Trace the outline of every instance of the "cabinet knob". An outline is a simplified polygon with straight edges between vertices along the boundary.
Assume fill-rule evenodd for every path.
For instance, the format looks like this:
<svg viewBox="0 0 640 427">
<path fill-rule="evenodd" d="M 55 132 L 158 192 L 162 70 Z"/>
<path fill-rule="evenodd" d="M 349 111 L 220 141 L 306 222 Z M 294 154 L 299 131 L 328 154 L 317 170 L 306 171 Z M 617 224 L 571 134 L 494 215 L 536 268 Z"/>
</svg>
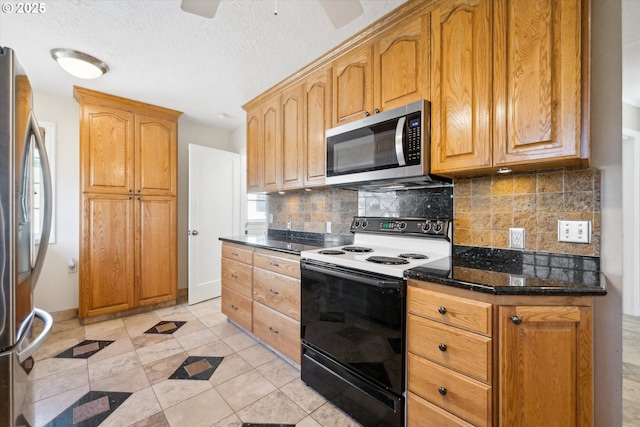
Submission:
<svg viewBox="0 0 640 427">
<path fill-rule="evenodd" d="M 271 293 L 273 295 L 278 295 L 279 293 L 279 292 L 272 289 L 269 289 L 269 293 Z"/>
<path fill-rule="evenodd" d="M 232 304 L 231 307 L 232 309 L 237 311 L 238 310 L 238 306 L 237 308 L 236 306 Z"/>
<path fill-rule="evenodd" d="M 139 189 L 138 188 L 137 193 L 141 193 L 141 190 Z"/>
<path fill-rule="evenodd" d="M 380 110 L 377 108 L 374 109 L 374 114 L 376 114 L 380 113 Z"/>
<path fill-rule="evenodd" d="M 444 306 L 440 306 L 438 309 L 438 312 L 443 315 L 446 314 L 447 310 Z"/>
<path fill-rule="evenodd" d="M 442 396 L 446 395 L 447 391 L 448 390 L 444 387 L 438 387 L 438 391 Z"/>
<path fill-rule="evenodd" d="M 367 117 L 371 115 L 370 114 L 367 110 L 364 114 L 366 118 Z"/>
<path fill-rule="evenodd" d="M 190 233 L 194 236 L 200 235 L 198 234 L 200 233 L 196 230 L 194 230 Z"/>
<path fill-rule="evenodd" d="M 128 192 L 131 193 L 134 191 L 131 189 L 129 189 Z"/>
<path fill-rule="evenodd" d="M 448 349 L 447 348 L 446 344 L 442 343 L 441 342 L 438 346 L 439 349 L 443 352 L 444 352 Z"/>
<path fill-rule="evenodd" d="M 278 334 L 279 332 L 278 330 L 274 329 L 271 327 L 269 327 L 269 331 L 275 334 Z"/>
<path fill-rule="evenodd" d="M 511 319 L 514 324 L 519 325 L 522 323 L 522 318 L 518 316 L 511 316 Z"/>
</svg>

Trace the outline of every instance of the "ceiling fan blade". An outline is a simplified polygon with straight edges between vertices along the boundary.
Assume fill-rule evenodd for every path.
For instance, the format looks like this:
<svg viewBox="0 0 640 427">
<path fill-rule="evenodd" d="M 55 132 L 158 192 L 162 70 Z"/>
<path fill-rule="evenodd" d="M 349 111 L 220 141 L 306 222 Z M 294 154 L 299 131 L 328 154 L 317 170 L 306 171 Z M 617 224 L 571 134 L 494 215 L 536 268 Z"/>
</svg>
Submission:
<svg viewBox="0 0 640 427">
<path fill-rule="evenodd" d="M 220 0 L 182 0 L 181 5 L 181 9 L 186 12 L 201 16 L 207 18 L 213 18 L 216 13 L 218 7 L 220 3 Z"/>
<path fill-rule="evenodd" d="M 340 28 L 363 14 L 363 9 L 359 0 L 319 0 L 327 15 L 336 29 Z"/>
</svg>

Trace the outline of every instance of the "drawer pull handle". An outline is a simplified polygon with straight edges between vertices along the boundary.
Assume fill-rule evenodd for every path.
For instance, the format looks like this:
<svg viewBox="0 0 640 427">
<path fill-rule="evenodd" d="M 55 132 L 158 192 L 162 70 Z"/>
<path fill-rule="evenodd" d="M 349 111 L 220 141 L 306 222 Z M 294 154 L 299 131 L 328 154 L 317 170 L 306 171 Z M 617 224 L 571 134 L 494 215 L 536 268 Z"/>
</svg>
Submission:
<svg viewBox="0 0 640 427">
<path fill-rule="evenodd" d="M 443 315 L 446 314 L 447 310 L 444 306 L 440 306 L 438 309 L 438 312 Z"/>
<path fill-rule="evenodd" d="M 269 327 L 269 331 L 275 334 L 279 334 L 279 331 L 275 329 L 274 329 L 271 327 Z"/>
<path fill-rule="evenodd" d="M 272 290 L 274 289 L 269 289 L 269 293 L 271 293 L 273 295 L 277 295 L 280 293 L 277 291 Z"/>
<path fill-rule="evenodd" d="M 444 387 L 438 387 L 438 392 L 443 396 L 445 396 L 447 392 L 447 389 Z"/>
<path fill-rule="evenodd" d="M 237 256 L 235 257 L 239 256 L 239 254 L 235 252 L 232 252 L 231 255 L 233 256 Z"/>
<path fill-rule="evenodd" d="M 237 308 L 236 306 L 232 304 L 231 307 L 232 309 L 237 311 L 238 310 L 238 306 Z"/>
<path fill-rule="evenodd" d="M 270 261 L 269 264 L 271 266 L 275 267 L 279 267 L 279 264 L 275 262 Z"/>
<path fill-rule="evenodd" d="M 232 273 L 231 276 L 232 278 L 237 279 L 238 279 L 238 276 L 237 275 Z"/>
<path fill-rule="evenodd" d="M 443 343 L 440 343 L 438 346 L 439 350 L 442 350 L 440 351 L 445 352 L 447 349 L 447 345 Z"/>
<path fill-rule="evenodd" d="M 522 323 L 522 318 L 518 316 L 512 316 L 511 319 L 514 324 L 519 325 Z"/>
</svg>

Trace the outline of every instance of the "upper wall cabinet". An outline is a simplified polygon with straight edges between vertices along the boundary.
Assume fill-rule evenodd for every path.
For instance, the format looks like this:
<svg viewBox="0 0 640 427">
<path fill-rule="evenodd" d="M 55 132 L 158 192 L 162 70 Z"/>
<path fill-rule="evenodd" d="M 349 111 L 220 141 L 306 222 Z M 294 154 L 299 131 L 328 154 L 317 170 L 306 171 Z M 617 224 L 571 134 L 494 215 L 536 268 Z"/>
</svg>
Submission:
<svg viewBox="0 0 640 427">
<path fill-rule="evenodd" d="M 263 144 L 264 161 L 262 166 L 263 174 L 263 189 L 268 192 L 273 191 L 279 191 L 281 181 L 280 177 L 281 147 L 280 97 L 276 96 L 265 102 L 262 106 L 260 114 L 260 127 L 259 138 Z"/>
<path fill-rule="evenodd" d="M 306 143 L 304 153 L 304 186 L 307 187 L 324 184 L 326 162 L 325 131 L 331 127 L 332 119 L 332 68 L 327 68 L 316 72 L 305 79 L 304 86 L 304 139 Z"/>
<path fill-rule="evenodd" d="M 432 32 L 433 66 L 431 70 L 432 98 L 432 173 L 439 173 L 487 167 L 491 165 L 491 160 L 492 62 L 492 0 L 482 0 L 468 1 L 449 2 L 446 6 L 436 8 L 432 13 Z"/>
<path fill-rule="evenodd" d="M 420 99 L 430 99 L 429 93 L 430 89 L 430 38 L 430 18 L 428 13 L 420 16 L 410 18 L 384 32 L 374 44 L 373 49 L 373 60 L 374 108 L 383 111 L 404 105 Z"/>
<path fill-rule="evenodd" d="M 338 126 L 364 117 L 372 113 L 372 78 L 371 74 L 372 64 L 372 46 L 366 45 L 351 52 L 337 59 L 333 64 L 334 72 L 333 82 L 334 96 L 334 125 Z"/>
<path fill-rule="evenodd" d="M 429 15 L 422 14 L 407 19 L 385 31 L 371 43 L 355 49 L 334 61 L 334 125 L 336 126 L 421 99 L 428 99 L 430 87 L 429 83 L 430 55 L 429 28 Z"/>
<path fill-rule="evenodd" d="M 582 19 L 584 5 L 582 1 L 524 0 L 464 0 L 447 3 L 432 12 L 432 37 L 434 64 L 432 71 L 432 172 L 451 176 L 490 172 L 504 166 L 521 169 L 575 165 L 584 165 L 588 159 L 588 136 L 582 133 L 585 118 L 581 115 L 585 82 L 583 50 L 584 31 L 589 31 Z"/>
<path fill-rule="evenodd" d="M 261 125 L 261 106 L 259 106 L 247 111 L 246 140 L 246 153 L 247 171 L 246 176 L 247 192 L 252 193 L 261 192 L 263 187 L 264 145 L 260 135 Z"/>
<path fill-rule="evenodd" d="M 563 160 L 580 159 L 582 153 L 581 142 L 581 91 L 583 86 L 581 37 L 582 33 L 582 1 L 526 0 L 499 0 L 494 2 L 494 41 L 495 51 L 494 96 L 496 108 L 494 143 L 494 165 L 498 166 L 537 162 L 546 159 Z"/>
<path fill-rule="evenodd" d="M 279 165 L 281 168 L 281 189 L 293 189 L 302 187 L 304 179 L 304 100 L 304 89 L 302 85 L 297 85 L 284 91 L 281 97 L 282 132 L 281 141 L 281 161 Z"/>
</svg>

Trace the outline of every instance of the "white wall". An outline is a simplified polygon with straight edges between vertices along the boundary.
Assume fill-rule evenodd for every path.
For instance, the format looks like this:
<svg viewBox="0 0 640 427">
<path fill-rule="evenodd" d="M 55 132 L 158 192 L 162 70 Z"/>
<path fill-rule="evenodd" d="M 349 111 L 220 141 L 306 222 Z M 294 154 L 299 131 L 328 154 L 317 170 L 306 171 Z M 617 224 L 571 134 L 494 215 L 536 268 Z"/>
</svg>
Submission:
<svg viewBox="0 0 640 427">
<path fill-rule="evenodd" d="M 606 277 L 607 297 L 596 297 L 596 310 L 594 318 L 595 340 L 595 426 L 622 426 L 622 243 L 623 237 L 621 225 L 622 221 L 622 127 L 621 78 L 622 74 L 621 31 L 621 0 L 593 0 L 592 4 L 591 109 L 591 151 L 592 165 L 601 170 L 601 270 Z"/>
<path fill-rule="evenodd" d="M 38 91 L 34 91 L 34 111 L 38 120 L 56 122 L 56 178 L 55 185 L 57 242 L 49 246 L 40 281 L 35 292 L 35 306 L 51 312 L 78 308 L 78 273 L 67 273 L 67 263 L 70 258 L 79 258 L 79 106 L 72 96 L 64 96 Z M 188 245 L 187 238 L 188 216 L 188 144 L 192 143 L 229 151 L 236 151 L 231 138 L 231 132 L 199 124 L 180 117 L 178 129 L 178 288 L 188 287 Z"/>
</svg>

